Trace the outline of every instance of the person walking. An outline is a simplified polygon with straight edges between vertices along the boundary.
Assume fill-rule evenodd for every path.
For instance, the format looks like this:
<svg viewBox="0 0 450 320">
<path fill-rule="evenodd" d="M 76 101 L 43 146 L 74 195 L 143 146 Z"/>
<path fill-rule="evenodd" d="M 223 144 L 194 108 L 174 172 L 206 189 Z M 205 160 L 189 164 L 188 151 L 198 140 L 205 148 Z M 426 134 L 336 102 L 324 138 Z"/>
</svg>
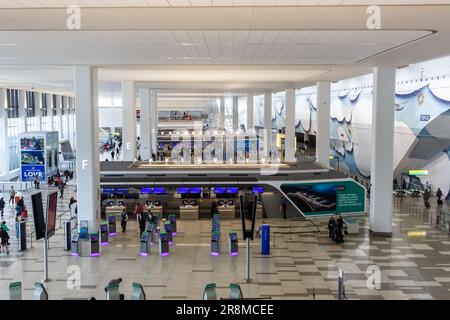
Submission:
<svg viewBox="0 0 450 320">
<path fill-rule="evenodd" d="M 8 233 L 9 229 L 7 226 L 5 221 L 3 221 L 0 227 L 0 246 L 1 244 L 0 252 L 3 252 L 3 249 L 6 249 L 6 253 L 9 254 L 9 235 Z"/>
<path fill-rule="evenodd" d="M 63 199 L 64 191 L 65 187 L 63 182 L 61 182 L 58 187 L 60 192 L 60 196 L 59 199 Z"/>
<path fill-rule="evenodd" d="M 115 156 L 115 152 L 113 149 L 111 152 L 111 157 L 113 161 Z"/>
<path fill-rule="evenodd" d="M 144 231 L 145 231 L 146 225 L 146 219 L 144 215 L 145 214 L 140 214 L 138 218 L 138 222 L 140 231 L 140 235 L 141 237 Z"/>
<path fill-rule="evenodd" d="M 17 192 L 15 190 L 13 186 L 11 186 L 11 189 L 9 191 L 10 198 L 9 203 L 10 204 L 12 208 L 14 208 L 15 200 L 15 196 Z"/>
<path fill-rule="evenodd" d="M 77 206 L 75 205 L 75 213 L 73 212 L 72 207 L 72 206 L 77 203 L 77 200 L 73 197 L 71 197 L 69 203 L 69 210 L 71 214 L 71 218 L 75 217 L 76 215 Z"/>
<path fill-rule="evenodd" d="M 441 198 L 445 195 L 442 192 L 441 188 L 438 188 L 438 191 L 436 191 L 436 197 L 438 198 L 437 200 L 438 206 L 443 205 L 442 200 Z"/>
<path fill-rule="evenodd" d="M 121 223 L 122 231 L 125 232 L 126 232 L 127 223 L 128 219 L 128 216 L 125 209 L 121 214 Z"/>
<path fill-rule="evenodd" d="M 4 215 L 4 209 L 6 204 L 3 197 L 1 198 L 0 199 L 0 213 L 2 219 Z"/>
</svg>

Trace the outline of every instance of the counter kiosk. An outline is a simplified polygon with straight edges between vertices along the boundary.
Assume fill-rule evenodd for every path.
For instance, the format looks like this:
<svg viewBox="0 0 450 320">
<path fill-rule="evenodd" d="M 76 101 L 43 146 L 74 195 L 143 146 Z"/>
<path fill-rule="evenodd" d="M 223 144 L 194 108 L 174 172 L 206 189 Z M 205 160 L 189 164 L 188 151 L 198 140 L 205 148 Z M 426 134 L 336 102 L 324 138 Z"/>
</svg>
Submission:
<svg viewBox="0 0 450 320">
<path fill-rule="evenodd" d="M 80 238 L 78 233 L 73 233 L 71 237 L 71 255 L 74 256 L 81 256 L 81 247 Z"/>
<path fill-rule="evenodd" d="M 220 255 L 220 249 L 221 245 L 220 238 L 220 231 L 213 231 L 211 234 L 211 254 L 212 256 L 216 256 Z"/>
<path fill-rule="evenodd" d="M 99 234 L 97 233 L 92 233 L 89 235 L 90 241 L 89 240 L 90 255 L 91 257 L 98 256 L 100 256 L 100 249 L 99 238 Z"/>
<path fill-rule="evenodd" d="M 231 256 L 235 256 L 238 255 L 238 239 L 237 232 L 233 231 L 232 230 L 229 234 L 229 240 L 228 238 L 229 246 L 228 244 L 229 249 L 229 253 Z"/>
<path fill-rule="evenodd" d="M 107 215 L 108 223 L 108 231 L 110 236 L 113 236 L 117 234 L 117 230 L 116 215 L 114 214 L 109 214 L 111 215 Z"/>
<path fill-rule="evenodd" d="M 81 220 L 80 223 L 79 238 L 82 239 L 88 239 L 89 234 L 88 231 L 88 221 L 86 220 Z"/>
<path fill-rule="evenodd" d="M 131 300 L 146 300 L 146 295 L 142 285 L 138 283 L 134 282 L 132 285 L 132 291 Z"/>
<path fill-rule="evenodd" d="M 168 219 L 170 222 L 172 234 L 172 236 L 176 236 L 177 231 L 176 216 L 175 214 L 169 214 L 168 217 Z"/>
<path fill-rule="evenodd" d="M 165 231 L 161 231 L 160 234 L 159 246 L 159 250 L 160 256 L 168 256 L 169 254 L 169 245 L 167 237 L 167 233 Z"/>
<path fill-rule="evenodd" d="M 34 287 L 34 300 L 48 300 L 48 295 L 47 291 L 43 285 L 43 284 L 39 282 L 35 282 Z"/>
<path fill-rule="evenodd" d="M 155 223 L 150 221 L 151 222 L 148 222 L 146 231 L 149 233 L 149 240 L 151 245 L 153 245 L 156 241 L 157 243 L 157 232 Z"/>
<path fill-rule="evenodd" d="M 142 256 L 146 256 L 150 254 L 151 252 L 151 234 L 148 232 L 146 231 L 142 233 L 142 234 L 140 242 L 140 255 Z"/>
<path fill-rule="evenodd" d="M 168 243 L 171 244 L 173 243 L 173 239 L 171 225 L 170 221 L 166 221 L 168 220 L 164 221 L 164 229 L 167 234 Z"/>
<path fill-rule="evenodd" d="M 13 282 L 9 284 L 10 300 L 22 300 L 22 283 L 20 282 Z"/>
<path fill-rule="evenodd" d="M 106 221 L 102 221 L 99 226 L 100 237 L 100 241 L 101 245 L 107 245 L 109 244 L 108 229 L 108 224 Z"/>
</svg>

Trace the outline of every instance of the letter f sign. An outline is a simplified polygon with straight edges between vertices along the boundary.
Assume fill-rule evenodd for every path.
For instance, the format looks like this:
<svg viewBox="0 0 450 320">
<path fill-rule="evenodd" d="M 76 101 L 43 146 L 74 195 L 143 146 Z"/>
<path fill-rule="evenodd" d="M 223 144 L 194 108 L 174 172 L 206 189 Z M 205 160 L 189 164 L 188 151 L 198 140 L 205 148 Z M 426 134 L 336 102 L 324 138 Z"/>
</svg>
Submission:
<svg viewBox="0 0 450 320">
<path fill-rule="evenodd" d="M 88 160 L 82 160 L 82 170 L 84 171 L 88 165 Z"/>
</svg>

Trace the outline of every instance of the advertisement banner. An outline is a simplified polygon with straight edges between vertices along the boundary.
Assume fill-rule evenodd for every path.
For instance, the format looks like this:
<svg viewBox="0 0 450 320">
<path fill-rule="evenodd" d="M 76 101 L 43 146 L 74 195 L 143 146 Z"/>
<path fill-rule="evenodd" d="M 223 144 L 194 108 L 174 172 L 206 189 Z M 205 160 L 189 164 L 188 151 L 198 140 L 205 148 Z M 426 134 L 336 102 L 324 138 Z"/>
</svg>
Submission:
<svg viewBox="0 0 450 320">
<path fill-rule="evenodd" d="M 43 165 L 22 165 L 21 168 L 21 180 L 24 181 L 33 181 L 37 176 L 42 182 L 45 178 L 45 166 Z"/>
<path fill-rule="evenodd" d="M 346 214 L 362 214 L 366 212 L 365 193 L 365 189 L 360 185 L 353 181 L 338 181 L 334 182 L 301 183 L 289 184 L 282 184 L 280 188 L 298 209 L 307 217 L 314 216 L 320 216 Z"/>
</svg>

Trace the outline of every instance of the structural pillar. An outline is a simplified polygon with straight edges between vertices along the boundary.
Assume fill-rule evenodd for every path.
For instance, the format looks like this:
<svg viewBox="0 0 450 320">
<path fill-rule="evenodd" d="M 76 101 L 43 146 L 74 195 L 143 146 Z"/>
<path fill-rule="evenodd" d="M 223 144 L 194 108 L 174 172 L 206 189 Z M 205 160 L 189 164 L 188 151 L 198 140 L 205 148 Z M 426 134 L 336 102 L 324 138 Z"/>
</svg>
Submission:
<svg viewBox="0 0 450 320">
<path fill-rule="evenodd" d="M 10 159 L 8 147 L 8 119 L 6 105 L 6 89 L 0 87 L 0 152 L 3 156 L 0 162 L 0 175 L 3 181 L 6 178 L 2 178 L 9 174 L 9 168 L 10 164 L 9 161 Z"/>
<path fill-rule="evenodd" d="M 319 82 L 317 85 L 317 125 L 316 148 L 316 161 L 321 165 L 329 169 L 330 163 L 329 157 L 330 149 L 330 87 L 330 82 Z"/>
<path fill-rule="evenodd" d="M 232 116 L 233 130 L 235 131 L 239 129 L 239 98 L 238 96 L 234 96 L 233 98 L 232 113 L 233 111 Z"/>
<path fill-rule="evenodd" d="M 55 107 L 53 104 L 53 95 L 49 94 L 46 94 L 47 102 L 47 116 L 48 114 L 47 120 L 48 124 L 47 125 L 49 129 L 50 127 L 49 131 L 54 131 L 56 130 L 53 119 L 54 118 L 53 111 Z"/>
<path fill-rule="evenodd" d="M 35 114 L 37 125 L 36 130 L 38 131 L 42 131 L 42 93 L 38 92 L 34 92 L 35 108 Z"/>
<path fill-rule="evenodd" d="M 391 235 L 392 231 L 392 198 L 393 162 L 394 128 L 395 114 L 394 110 L 395 100 L 395 68 L 385 67 L 375 67 L 373 74 L 373 96 L 372 119 L 371 172 L 370 221 L 370 229 L 371 233 L 385 235 Z"/>
<path fill-rule="evenodd" d="M 140 148 L 139 152 L 142 160 L 147 160 L 151 159 L 151 129 L 150 106 L 150 90 L 147 88 L 142 88 L 139 90 L 140 98 L 140 126 L 141 130 L 140 141 Z"/>
<path fill-rule="evenodd" d="M 66 99 L 65 108 L 65 119 L 64 124 L 66 128 L 66 140 L 67 138 L 70 142 L 70 112 L 69 97 L 64 97 L 65 101 Z"/>
<path fill-rule="evenodd" d="M 223 129 L 225 128 L 225 97 L 223 96 L 220 97 L 219 112 L 218 124 L 217 126 L 218 128 Z"/>
<path fill-rule="evenodd" d="M 272 96 L 272 92 L 270 91 L 264 93 L 264 156 L 267 160 L 271 158 L 272 152 Z"/>
<path fill-rule="evenodd" d="M 254 103 L 254 99 L 253 95 L 248 95 L 247 98 L 247 121 L 246 128 L 247 132 L 250 132 L 254 130 Z"/>
<path fill-rule="evenodd" d="M 136 114 L 136 94 L 135 83 L 132 81 L 122 81 L 122 134 L 123 142 L 122 146 L 123 161 L 134 161 L 137 157 L 137 141 Z"/>
<path fill-rule="evenodd" d="M 291 88 L 286 90 L 285 97 L 285 104 L 286 108 L 285 115 L 285 161 L 295 161 L 296 142 L 295 125 L 295 89 Z"/>
<path fill-rule="evenodd" d="M 26 95 L 26 91 L 20 89 L 18 94 L 19 94 L 18 98 L 19 108 L 18 107 L 19 115 L 19 133 L 23 133 L 27 132 L 27 109 L 26 111 L 27 106 Z"/>
<path fill-rule="evenodd" d="M 149 104 L 150 112 L 150 146 L 151 150 L 150 151 L 150 156 L 153 152 L 153 154 L 157 155 L 157 142 L 159 121 L 158 114 L 157 94 L 155 90 L 151 90 L 150 93 L 150 106 Z"/>
<path fill-rule="evenodd" d="M 100 216 L 100 180 L 99 173 L 100 169 L 99 160 L 99 150 L 98 145 L 99 141 L 98 102 L 98 82 L 97 69 L 90 66 L 77 66 L 75 69 L 75 94 L 77 103 L 76 114 L 76 125 L 77 155 L 76 159 L 77 167 L 77 174 L 78 226 L 81 220 L 88 220 L 89 232 L 96 232 L 98 229 L 98 219 Z"/>
</svg>

